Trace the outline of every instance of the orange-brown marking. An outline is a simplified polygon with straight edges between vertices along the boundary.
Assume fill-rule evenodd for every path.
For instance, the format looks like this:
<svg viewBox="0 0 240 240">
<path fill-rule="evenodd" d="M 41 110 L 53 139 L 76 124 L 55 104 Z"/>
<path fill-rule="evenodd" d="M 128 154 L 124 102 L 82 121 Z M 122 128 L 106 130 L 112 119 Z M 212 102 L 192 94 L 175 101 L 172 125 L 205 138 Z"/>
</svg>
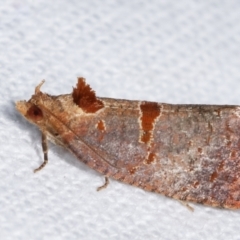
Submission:
<svg viewBox="0 0 240 240">
<path fill-rule="evenodd" d="M 212 182 L 217 178 L 218 174 L 217 172 L 213 172 L 211 175 L 210 180 Z"/>
<path fill-rule="evenodd" d="M 73 88 L 73 92 L 72 95 L 74 103 L 76 103 L 84 112 L 89 113 L 94 113 L 104 107 L 104 105 L 102 101 L 98 100 L 96 96 L 94 91 L 92 90 L 88 84 L 87 85 L 84 78 L 78 78 L 77 88 Z"/>
<path fill-rule="evenodd" d="M 105 128 L 105 125 L 103 121 L 101 120 L 99 121 L 98 121 L 97 125 L 97 129 L 103 132 L 103 131 L 107 130 Z"/>
<path fill-rule="evenodd" d="M 224 167 L 224 162 L 222 162 L 224 161 L 220 162 L 219 166 L 218 166 L 216 171 L 212 173 L 210 177 L 210 181 L 212 182 L 218 177 L 218 173 L 222 171 Z"/>
<path fill-rule="evenodd" d="M 129 173 L 132 174 L 134 174 L 136 172 L 137 168 L 135 167 L 133 167 L 129 169 Z"/>
<path fill-rule="evenodd" d="M 237 155 L 236 151 L 232 151 L 230 155 L 231 157 L 231 159 L 235 159 L 237 156 Z"/>
<path fill-rule="evenodd" d="M 148 143 L 151 137 L 151 133 L 149 132 L 143 132 L 141 137 L 141 141 L 145 143 Z"/>
<path fill-rule="evenodd" d="M 142 132 L 141 137 L 141 141 L 146 144 L 150 142 L 152 134 L 152 132 L 154 128 L 154 123 L 156 119 L 160 114 L 160 108 L 158 104 L 153 102 L 142 102 L 140 106 L 141 114 L 141 119 L 140 117 L 141 123 Z"/>
<path fill-rule="evenodd" d="M 148 157 L 145 161 L 146 164 L 150 164 L 154 162 L 155 158 L 156 157 L 154 153 L 149 153 Z"/>
</svg>

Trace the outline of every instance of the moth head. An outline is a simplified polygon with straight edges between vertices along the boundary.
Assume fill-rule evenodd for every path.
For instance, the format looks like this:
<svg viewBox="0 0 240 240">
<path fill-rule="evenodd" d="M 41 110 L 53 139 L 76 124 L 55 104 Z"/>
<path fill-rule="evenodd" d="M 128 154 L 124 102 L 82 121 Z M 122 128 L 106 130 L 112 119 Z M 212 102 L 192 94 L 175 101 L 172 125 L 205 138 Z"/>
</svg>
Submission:
<svg viewBox="0 0 240 240">
<path fill-rule="evenodd" d="M 43 80 L 35 89 L 35 93 L 29 101 L 20 101 L 16 102 L 16 109 L 28 120 L 33 123 L 37 125 L 40 125 L 44 123 L 44 116 L 43 112 L 40 107 L 36 104 L 36 99 L 38 99 L 41 94 L 40 88 L 44 82 Z"/>
<path fill-rule="evenodd" d="M 33 104 L 29 102 L 23 101 L 18 101 L 16 104 L 16 109 L 27 119 L 32 122 L 36 124 L 41 123 L 39 122 L 43 121 L 43 113 L 41 109 L 36 105 Z"/>
</svg>

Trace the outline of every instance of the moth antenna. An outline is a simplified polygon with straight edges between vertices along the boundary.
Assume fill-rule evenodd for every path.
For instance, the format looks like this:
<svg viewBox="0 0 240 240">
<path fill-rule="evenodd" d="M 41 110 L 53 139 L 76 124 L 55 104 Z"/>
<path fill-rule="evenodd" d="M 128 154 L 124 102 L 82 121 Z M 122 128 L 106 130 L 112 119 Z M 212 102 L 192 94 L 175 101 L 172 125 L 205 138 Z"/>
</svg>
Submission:
<svg viewBox="0 0 240 240">
<path fill-rule="evenodd" d="M 40 91 L 41 86 L 44 84 L 45 80 L 43 80 L 36 86 L 35 90 L 35 94 L 39 93 Z"/>
</svg>

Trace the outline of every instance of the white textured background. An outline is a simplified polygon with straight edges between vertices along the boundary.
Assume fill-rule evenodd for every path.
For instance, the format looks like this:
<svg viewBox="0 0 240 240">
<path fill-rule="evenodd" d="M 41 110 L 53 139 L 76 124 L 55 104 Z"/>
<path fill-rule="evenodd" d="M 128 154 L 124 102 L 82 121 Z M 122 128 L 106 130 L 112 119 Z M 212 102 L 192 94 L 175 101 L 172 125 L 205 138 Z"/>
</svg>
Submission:
<svg viewBox="0 0 240 240">
<path fill-rule="evenodd" d="M 21 99 L 29 99 L 40 79 L 47 79 L 42 90 L 52 94 L 70 93 L 72 88 L 76 83 L 77 76 L 84 76 L 100 96 L 119 98 L 138 99 L 174 103 L 240 104 L 240 4 L 239 0 L 169 1 L 119 0 L 93 1 L 68 0 L 54 1 L 43 0 L 39 1 L 9 0 L 0 2 L 0 161 L 0 239 L 167 239 L 240 239 L 240 211 L 222 210 L 196 205 L 193 213 L 176 201 L 123 184 L 112 180 L 108 188 L 98 193 L 95 188 L 104 182 L 103 177 L 89 169 L 63 149 L 50 144 L 49 163 L 41 172 L 35 174 L 31 171 L 42 162 L 41 141 L 39 131 L 27 122 L 15 111 L 14 102 Z"/>
</svg>

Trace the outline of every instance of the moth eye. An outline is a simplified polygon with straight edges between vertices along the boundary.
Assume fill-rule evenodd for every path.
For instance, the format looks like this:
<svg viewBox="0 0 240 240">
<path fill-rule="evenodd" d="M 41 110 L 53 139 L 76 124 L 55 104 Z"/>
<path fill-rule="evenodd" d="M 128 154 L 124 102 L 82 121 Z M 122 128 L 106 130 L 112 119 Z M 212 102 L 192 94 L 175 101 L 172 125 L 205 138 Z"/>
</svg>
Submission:
<svg viewBox="0 0 240 240">
<path fill-rule="evenodd" d="M 59 135 L 59 133 L 55 132 L 53 132 L 54 137 L 58 137 Z"/>
<path fill-rule="evenodd" d="M 35 116 L 39 116 L 40 112 L 39 109 L 35 108 L 33 112 L 33 113 Z"/>
<path fill-rule="evenodd" d="M 42 110 L 35 105 L 32 106 L 28 109 L 27 114 L 26 114 L 28 118 L 30 118 L 34 121 L 38 121 L 42 119 L 43 117 L 43 115 Z"/>
</svg>

